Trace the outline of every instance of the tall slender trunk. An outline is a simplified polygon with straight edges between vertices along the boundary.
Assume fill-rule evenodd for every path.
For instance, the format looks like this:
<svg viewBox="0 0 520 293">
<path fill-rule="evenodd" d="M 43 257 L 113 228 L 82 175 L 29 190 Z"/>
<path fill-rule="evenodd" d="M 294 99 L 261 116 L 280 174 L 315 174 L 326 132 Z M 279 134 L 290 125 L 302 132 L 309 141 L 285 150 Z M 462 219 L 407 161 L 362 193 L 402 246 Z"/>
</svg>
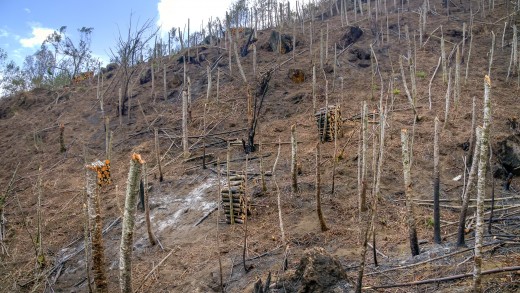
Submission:
<svg viewBox="0 0 520 293">
<path fill-rule="evenodd" d="M 478 170 L 477 193 L 477 210 L 475 234 L 474 262 L 473 281 L 473 288 L 474 292 L 482 292 L 481 276 L 482 256 L 482 249 L 484 226 L 484 202 L 486 182 L 486 175 L 489 152 L 489 134 L 491 115 L 490 90 L 491 84 L 490 78 L 486 74 L 484 85 L 484 115 L 482 131 L 480 156 Z"/>
<path fill-rule="evenodd" d="M 137 203 L 137 196 L 139 192 L 139 185 L 141 176 L 142 166 L 144 162 L 139 154 L 133 153 L 130 163 L 130 168 L 127 181 L 127 186 L 125 203 L 125 207 L 122 226 L 122 233 L 120 247 L 119 274 L 120 288 L 122 293 L 133 293 L 132 286 L 132 260 L 133 238 L 133 231 L 135 220 L 135 214 Z"/>
<path fill-rule="evenodd" d="M 292 190 L 293 194 L 296 194 L 298 190 L 297 177 L 297 148 L 296 129 L 296 125 L 292 125 L 291 128 L 291 141 L 292 149 L 291 147 L 292 152 L 291 157 L 291 170 L 292 186 Z"/>
<path fill-rule="evenodd" d="M 434 127 L 434 153 L 433 190 L 434 212 L 434 242 L 438 244 L 442 243 L 441 242 L 440 229 L 440 216 L 439 193 L 440 189 L 439 162 L 439 119 L 435 116 Z"/>
<path fill-rule="evenodd" d="M 148 187 L 148 178 L 146 173 L 147 171 L 146 164 L 143 164 L 142 172 L 143 176 L 144 198 L 145 218 L 147 229 L 147 231 L 150 243 L 152 246 L 157 244 L 157 240 L 153 232 L 150 216 L 149 198 Z"/>
<path fill-rule="evenodd" d="M 320 167 L 321 163 L 320 142 L 317 142 L 316 147 L 316 196 L 317 212 L 321 230 L 322 231 L 324 232 L 328 230 L 328 228 L 324 219 L 322 210 L 321 205 L 321 184 Z"/>
<path fill-rule="evenodd" d="M 408 133 L 406 129 L 402 129 L 401 132 L 402 154 L 405 190 L 406 202 L 406 211 L 407 221 L 409 233 L 409 239 L 412 256 L 415 256 L 420 254 L 419 246 L 417 236 L 415 220 L 414 212 L 413 207 L 413 193 L 411 177 L 410 158 L 408 143 Z"/>
</svg>

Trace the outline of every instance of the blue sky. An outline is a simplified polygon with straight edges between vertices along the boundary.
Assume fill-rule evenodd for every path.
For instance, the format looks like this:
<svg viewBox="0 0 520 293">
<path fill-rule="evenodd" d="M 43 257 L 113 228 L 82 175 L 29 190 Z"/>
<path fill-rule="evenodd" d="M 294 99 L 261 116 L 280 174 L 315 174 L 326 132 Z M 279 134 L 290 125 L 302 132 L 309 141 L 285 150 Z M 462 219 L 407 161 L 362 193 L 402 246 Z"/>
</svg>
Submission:
<svg viewBox="0 0 520 293">
<path fill-rule="evenodd" d="M 67 26 L 67 34 L 74 40 L 78 34 L 77 29 L 84 27 L 94 27 L 91 48 L 95 56 L 99 58 L 106 63 L 109 59 L 110 51 L 118 34 L 118 30 L 124 31 L 128 26 L 131 12 L 133 16 L 133 24 L 137 19 L 141 24 L 148 19 L 154 19 L 155 23 L 166 31 L 173 27 L 179 27 L 183 28 L 189 17 L 191 26 L 198 29 L 202 21 L 206 22 L 211 17 L 223 17 L 233 1 L 229 0 L 104 0 L 92 0 L 83 2 L 71 0 L 0 0 L 0 47 L 8 52 L 8 58 L 22 66 L 25 56 L 33 54 L 40 46 L 46 36 L 62 26 Z"/>
</svg>

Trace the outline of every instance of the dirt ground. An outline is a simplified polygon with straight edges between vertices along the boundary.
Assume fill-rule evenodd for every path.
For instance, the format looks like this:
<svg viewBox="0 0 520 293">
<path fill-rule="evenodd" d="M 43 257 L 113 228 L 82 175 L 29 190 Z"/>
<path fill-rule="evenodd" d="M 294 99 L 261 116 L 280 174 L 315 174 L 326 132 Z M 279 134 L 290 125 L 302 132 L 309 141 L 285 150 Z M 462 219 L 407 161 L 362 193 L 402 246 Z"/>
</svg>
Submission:
<svg viewBox="0 0 520 293">
<path fill-rule="evenodd" d="M 248 155 L 248 174 L 259 174 L 261 156 L 265 170 L 272 170 L 281 140 L 280 154 L 275 172 L 288 251 L 281 239 L 277 203 L 277 191 L 273 176 L 266 176 L 268 193 L 262 192 L 260 177 L 252 175 L 246 186 L 252 208 L 247 227 L 246 273 L 243 266 L 244 225 L 227 225 L 219 208 L 218 181 L 224 182 L 217 172 L 216 158 L 226 161 L 226 142 L 247 138 L 247 92 L 234 58 L 230 75 L 227 49 L 201 45 L 197 51 L 207 60 L 199 64 L 187 64 L 187 74 L 192 82 L 192 120 L 189 126 L 191 157 L 202 155 L 203 111 L 206 103 L 208 169 L 202 169 L 201 159 L 185 162 L 182 156 L 180 85 L 169 81 L 182 76 L 183 68 L 175 56 L 162 58 L 167 67 L 168 97 L 164 99 L 162 86 L 156 86 L 153 94 L 150 82 L 141 85 L 137 75 L 133 86 L 129 115 L 118 118 L 117 113 L 117 94 L 121 79 L 117 70 L 100 88 L 104 95 L 104 114 L 100 108 L 95 79 L 57 90 L 38 89 L 0 100 L 0 143 L 1 155 L 0 190 L 4 191 L 15 171 L 14 184 L 5 201 L 6 237 L 4 245 L 8 252 L 0 255 L 0 292 L 88 292 L 83 247 L 83 205 L 85 198 L 85 163 L 105 158 L 105 132 L 103 114 L 109 117 L 113 140 L 111 163 L 112 183 L 102 194 L 106 267 L 110 290 L 119 290 L 118 267 L 122 215 L 130 155 L 138 151 L 147 162 L 152 227 L 161 245 L 151 246 L 148 240 L 143 212 L 138 210 L 134 236 L 133 263 L 133 285 L 135 292 L 220 292 L 219 255 L 226 292 L 252 292 L 252 283 L 271 272 L 275 283 L 283 274 L 283 260 L 286 252 L 289 270 L 295 268 L 307 248 L 320 247 L 338 258 L 354 285 L 360 258 L 361 246 L 357 179 L 360 112 L 363 101 L 367 101 L 370 114 L 368 154 L 368 201 L 372 202 L 373 167 L 372 142 L 381 127 L 378 122 L 380 94 L 388 111 L 380 196 L 375 224 L 379 266 L 375 268 L 372 252 L 368 251 L 363 285 L 367 287 L 423 280 L 473 272 L 472 250 L 405 269 L 395 268 L 459 251 L 455 235 L 464 178 L 464 143 L 470 139 L 472 98 L 476 97 L 477 123 L 482 124 L 484 76 L 488 71 L 492 31 L 496 36 L 491 72 L 492 112 L 491 147 L 514 132 L 507 122 L 520 112 L 518 77 L 516 72 L 507 80 L 513 30 L 508 26 L 503 37 L 504 23 L 514 7 L 507 11 L 504 2 L 496 3 L 493 13 L 475 13 L 471 46 L 467 38 L 462 56 L 460 101 L 451 100 L 448 119 L 444 122 L 447 84 L 442 81 L 442 68 L 438 69 L 431 85 L 431 110 L 429 100 L 429 84 L 439 61 L 441 28 L 445 35 L 448 64 L 455 74 L 455 44 L 462 44 L 462 26 L 470 23 L 469 3 L 452 5 L 449 18 L 439 2 L 431 3 L 422 46 L 418 37 L 419 1 L 410 1 L 410 7 L 398 12 L 389 2 L 389 14 L 370 21 L 349 11 L 349 25 L 343 26 L 339 15 L 313 21 L 313 53 L 309 52 L 309 21 L 296 26 L 296 56 L 265 50 L 271 30 L 258 31 L 258 74 L 274 69 L 259 119 L 256 142 L 262 142 L 262 150 Z M 312 61 L 317 67 L 317 107 L 325 107 L 326 79 L 328 104 L 341 104 L 343 134 L 337 141 L 336 155 L 334 142 L 321 143 L 321 190 L 323 211 L 329 231 L 321 232 L 316 211 L 315 191 L 317 129 L 313 114 L 312 79 Z M 416 218 L 421 254 L 411 258 L 405 215 L 405 201 L 400 137 L 401 129 L 408 129 L 413 139 L 413 159 L 412 172 Z M 517 236 L 508 241 L 486 236 L 484 252 L 483 270 L 519 265 L 518 220 L 495 228 Z M 442 245 L 433 243 L 432 189 L 434 121 L 436 115 L 441 121 L 440 149 L 442 216 Z M 409 25 L 416 60 L 418 122 L 414 124 L 414 116 L 406 96 L 399 68 L 399 55 L 407 56 L 404 25 Z M 387 289 L 365 288 L 366 292 L 467 292 L 471 286 L 471 277 L 454 281 Z M 484 276 L 485 292 L 519 292 L 520 278 L 517 271 Z M 290 125 L 296 125 L 300 173 L 297 194 L 291 192 L 290 164 L 291 160 Z M 43 277 L 36 265 L 35 242 L 37 222 L 38 192 L 42 195 L 42 243 L 46 258 Z M 349 27 L 356 25 L 364 31 L 362 37 L 347 50 L 338 49 L 337 66 L 334 74 L 334 44 L 339 43 Z M 515 177 L 512 191 L 494 190 L 497 198 L 512 197 L 513 201 L 497 201 L 497 208 L 514 207 L 497 213 L 497 217 L 520 210 Z M 241 146 L 232 146 L 230 170 L 245 170 L 245 155 Z M 240 59 L 250 86 L 256 86 L 252 53 Z M 329 28 L 327 60 L 321 71 L 319 47 L 320 30 L 325 31 Z M 160 182 L 154 150 L 154 128 L 158 128 L 164 180 Z M 371 44 L 374 49 L 381 76 L 370 68 L 371 60 L 360 60 L 354 52 L 369 52 Z M 222 54 L 222 58 L 213 72 L 210 99 L 206 101 L 207 80 L 206 69 Z M 289 69 L 301 69 L 305 74 L 305 82 L 296 85 L 288 76 Z M 59 126 L 63 122 L 66 152 L 60 153 Z M 473 230 L 466 235 L 468 247 L 473 245 Z M 331 186 L 334 160 L 336 164 L 334 193 Z M 411 87 L 410 74 L 404 59 L 407 83 Z M 281 31 L 293 35 L 293 28 L 285 26 Z M 139 64 L 141 74 L 150 64 Z M 217 101 L 217 69 L 220 77 Z M 518 16 L 513 15 L 512 23 L 518 23 Z M 196 222 L 210 213 L 197 227 Z"/>
</svg>

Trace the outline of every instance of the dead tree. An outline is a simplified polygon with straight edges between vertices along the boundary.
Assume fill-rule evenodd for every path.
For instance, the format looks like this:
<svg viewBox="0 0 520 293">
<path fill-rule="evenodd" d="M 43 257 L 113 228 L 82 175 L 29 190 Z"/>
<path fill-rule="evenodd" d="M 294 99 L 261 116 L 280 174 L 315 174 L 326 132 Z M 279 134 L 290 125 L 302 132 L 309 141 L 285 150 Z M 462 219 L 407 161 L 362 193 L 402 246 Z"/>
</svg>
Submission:
<svg viewBox="0 0 520 293">
<path fill-rule="evenodd" d="M 98 161 L 86 166 L 87 170 L 87 183 L 86 188 L 87 192 L 88 210 L 90 224 L 95 226 L 90 227 L 90 233 L 92 236 L 92 248 L 93 268 L 94 281 L 97 292 L 108 293 L 108 285 L 105 268 L 105 260 L 102 231 L 103 227 L 103 222 L 101 214 L 101 207 L 100 194 L 103 186 L 110 183 L 110 163 L 107 159 L 105 163 Z"/>
<path fill-rule="evenodd" d="M 268 85 L 272 75 L 272 71 L 268 71 L 268 72 L 262 75 L 259 83 L 256 90 L 253 101 L 253 118 L 249 126 L 248 135 L 248 142 L 247 149 L 250 153 L 255 151 L 254 139 L 259 118 L 262 108 L 264 99 L 268 89 Z"/>
<path fill-rule="evenodd" d="M 120 247 L 119 274 L 120 287 L 122 293 L 133 293 L 132 286 L 132 272 L 131 268 L 132 260 L 133 238 L 133 231 L 135 220 L 135 214 L 137 202 L 137 196 L 139 192 L 139 184 L 141 176 L 142 166 L 144 162 L 139 154 L 133 153 L 130 163 L 130 168 L 127 181 L 127 186 L 125 204 L 125 208 L 122 226 L 122 233 Z"/>
<path fill-rule="evenodd" d="M 481 148 L 478 169 L 477 196 L 477 208 L 476 217 L 474 259 L 473 284 L 473 292 L 482 292 L 481 277 L 482 255 L 482 249 L 484 226 L 484 202 L 486 182 L 486 175 L 489 152 L 489 133 L 491 117 L 490 89 L 491 85 L 490 77 L 486 74 L 484 85 L 484 115 L 481 142 Z"/>
<path fill-rule="evenodd" d="M 413 192 L 412 187 L 410 167 L 410 157 L 408 143 L 408 133 L 406 129 L 402 129 L 401 132 L 402 154 L 403 168 L 405 189 L 406 201 L 406 208 L 407 220 L 409 232 L 409 239 L 412 256 L 419 255 L 420 252 L 418 242 L 416 229 L 415 218 L 413 208 Z"/>
<path fill-rule="evenodd" d="M 434 212 L 434 242 L 438 244 L 442 243 L 441 242 L 440 227 L 440 216 L 439 193 L 440 189 L 439 154 L 439 119 L 435 116 L 434 125 L 434 159 L 433 190 Z"/>
<path fill-rule="evenodd" d="M 291 141 L 292 149 L 291 147 L 292 152 L 291 157 L 291 168 L 292 188 L 292 192 L 295 194 L 298 190 L 297 177 L 298 173 L 297 168 L 297 150 L 296 129 L 296 125 L 292 125 L 291 128 Z"/>
<path fill-rule="evenodd" d="M 465 246 L 465 225 L 468 207 L 469 207 L 470 197 L 474 183 L 477 171 L 477 167 L 479 162 L 479 156 L 481 148 L 481 129 L 477 127 L 476 132 L 476 138 L 471 168 L 468 176 L 468 180 L 462 196 L 462 207 L 460 212 L 459 219 L 457 235 L 457 247 Z"/>
<path fill-rule="evenodd" d="M 143 165 L 142 178 L 144 195 L 144 199 L 143 203 L 145 212 L 145 219 L 150 243 L 152 246 L 157 244 L 157 240 L 153 232 L 151 223 L 150 212 L 149 202 L 148 185 L 148 180 L 146 172 L 147 168 L 146 169 L 146 164 Z"/>
<path fill-rule="evenodd" d="M 122 73 L 122 100 L 119 106 L 120 110 L 120 115 L 125 115 L 127 112 L 126 106 L 129 96 L 129 85 L 131 80 L 139 68 L 136 65 L 140 54 L 150 40 L 155 36 L 159 29 L 159 27 L 152 29 L 155 25 L 153 20 L 151 19 L 146 20 L 142 25 L 132 23 L 132 14 L 130 17 L 130 22 L 126 34 L 120 31 L 114 49 L 110 49 L 112 57 L 118 62 Z"/>
<path fill-rule="evenodd" d="M 328 230 L 328 228 L 324 219 L 322 210 L 321 205 L 321 184 L 320 169 L 321 161 L 320 146 L 320 142 L 317 142 L 316 147 L 316 198 L 317 210 L 318 218 L 320 223 L 321 231 L 324 232 Z"/>
</svg>

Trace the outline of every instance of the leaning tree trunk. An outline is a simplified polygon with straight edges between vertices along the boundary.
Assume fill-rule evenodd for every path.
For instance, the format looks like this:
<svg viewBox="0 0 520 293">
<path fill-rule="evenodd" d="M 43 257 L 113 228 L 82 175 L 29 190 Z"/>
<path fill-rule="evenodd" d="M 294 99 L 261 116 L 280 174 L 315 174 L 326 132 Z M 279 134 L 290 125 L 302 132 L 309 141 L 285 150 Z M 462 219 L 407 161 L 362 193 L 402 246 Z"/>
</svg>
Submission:
<svg viewBox="0 0 520 293">
<path fill-rule="evenodd" d="M 483 227 L 484 217 L 484 200 L 486 183 L 485 179 L 487 168 L 487 164 L 489 152 L 489 132 L 491 115 L 490 90 L 491 84 L 489 76 L 485 75 L 484 92 L 484 119 L 482 130 L 481 147 L 478 172 L 477 193 L 477 210 L 475 234 L 474 262 L 473 283 L 473 288 L 474 292 L 482 292 L 481 277 L 482 253 L 482 249 L 484 226 Z"/>
<path fill-rule="evenodd" d="M 409 232 L 409 237 L 410 245 L 412 256 L 419 255 L 420 252 L 418 242 L 415 221 L 414 213 L 413 209 L 412 186 L 410 170 L 410 158 L 408 144 L 408 133 L 406 129 L 402 129 L 401 132 L 402 152 L 403 168 L 405 188 L 406 202 L 406 208 L 407 220 Z"/>
<path fill-rule="evenodd" d="M 120 249 L 119 272 L 121 293 L 133 293 L 132 286 L 131 261 L 133 242 L 133 229 L 135 220 L 136 202 L 137 196 L 139 192 L 139 186 L 141 175 L 142 166 L 144 162 L 139 154 L 133 153 L 130 163 L 130 168 L 127 181 L 127 187 L 125 203 L 125 209 L 123 219 Z"/>
<path fill-rule="evenodd" d="M 466 218 L 470 200 L 470 193 L 472 190 L 479 161 L 479 156 L 481 148 L 481 128 L 477 126 L 476 132 L 476 136 L 475 145 L 472 162 L 471 168 L 468 176 L 468 180 L 462 196 L 463 200 L 462 207 L 460 212 L 458 228 L 457 235 L 457 247 L 465 246 L 465 226 Z"/>
</svg>

